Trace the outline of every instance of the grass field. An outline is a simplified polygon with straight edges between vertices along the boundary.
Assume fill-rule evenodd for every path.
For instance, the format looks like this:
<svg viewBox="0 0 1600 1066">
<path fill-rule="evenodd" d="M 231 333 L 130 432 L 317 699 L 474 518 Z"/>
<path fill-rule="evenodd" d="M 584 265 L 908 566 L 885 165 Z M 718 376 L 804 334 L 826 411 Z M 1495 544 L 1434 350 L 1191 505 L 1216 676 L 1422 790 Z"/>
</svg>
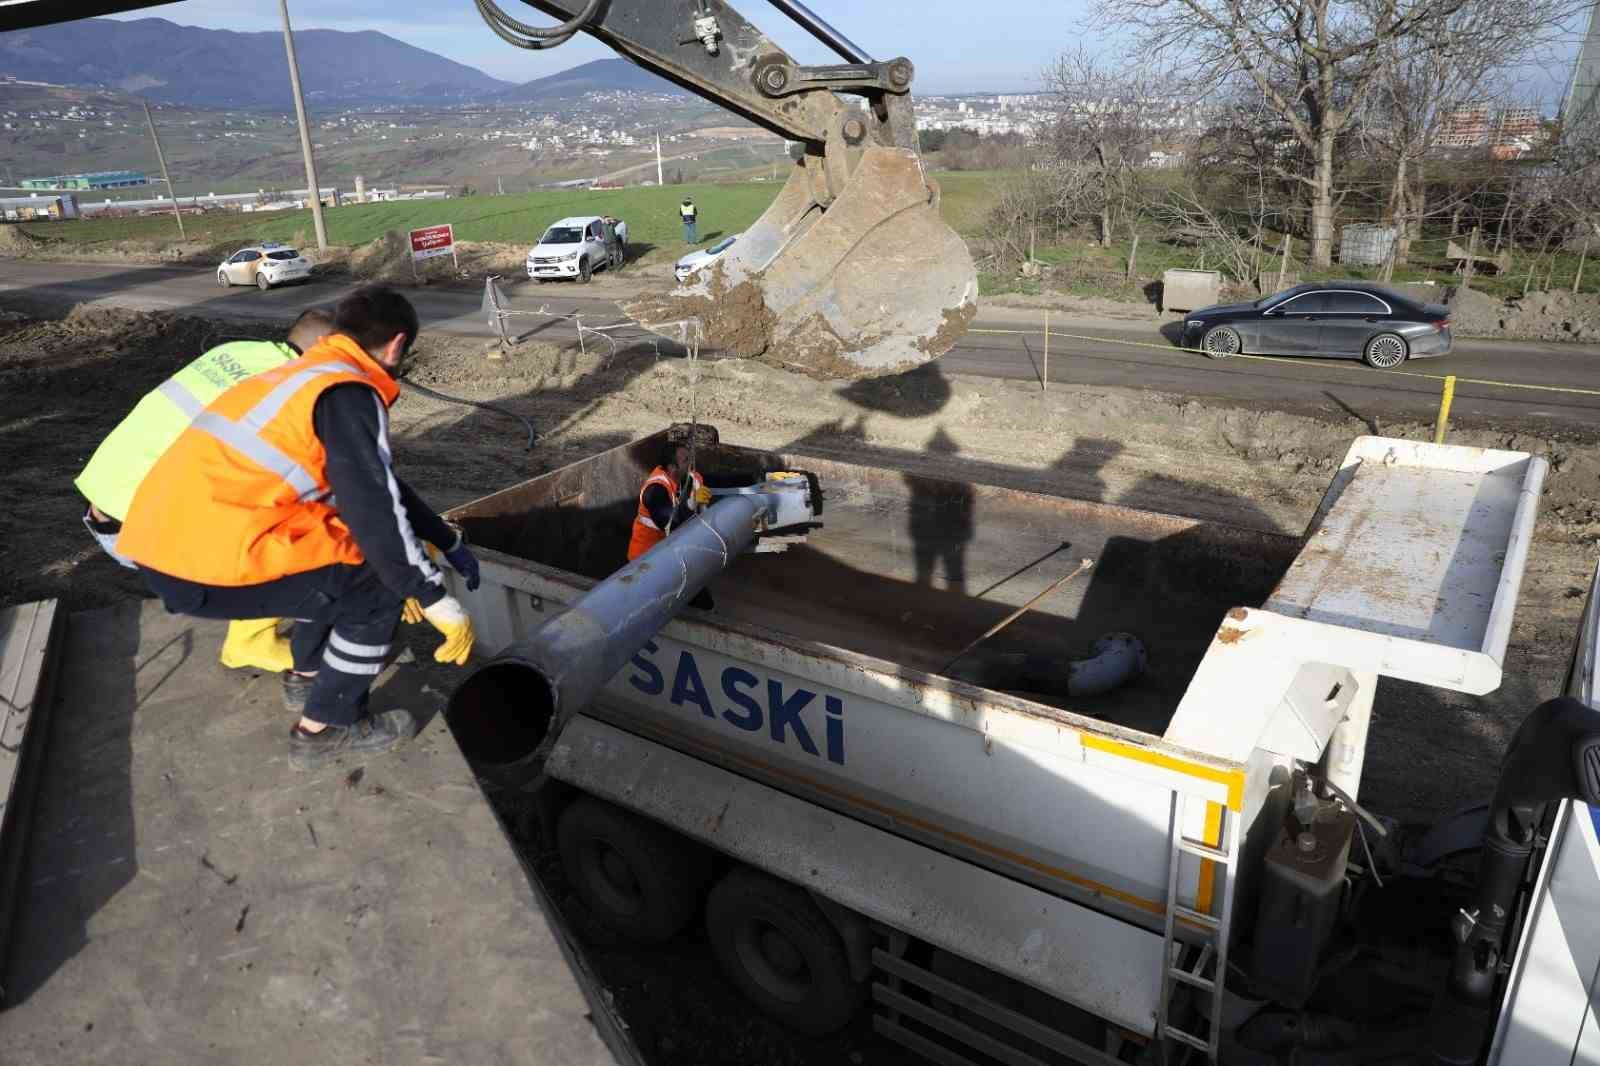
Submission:
<svg viewBox="0 0 1600 1066">
<path fill-rule="evenodd" d="M 778 193 L 780 182 L 760 182 L 627 188 L 615 190 L 541 191 L 518 195 L 469 197 L 445 200 L 346 205 L 326 212 L 330 244 L 363 245 L 392 229 L 405 230 L 427 225 L 453 224 L 458 240 L 531 244 L 550 222 L 568 215 L 610 213 L 627 221 L 632 244 L 681 251 L 683 245 L 677 205 L 685 194 L 693 196 L 700 210 L 699 233 L 703 243 L 716 235 L 738 232 L 755 220 Z M 184 218 L 189 239 L 209 244 L 244 244 L 259 240 L 306 241 L 311 230 L 309 211 L 292 211 L 244 214 L 224 212 Z M 169 215 L 26 224 L 23 228 L 29 235 L 46 241 L 82 244 L 87 248 L 129 241 L 169 243 L 176 239 L 175 224 Z M 943 189 L 942 205 L 945 218 L 963 233 L 977 232 L 992 203 L 996 173 L 953 172 L 936 175 Z"/>
</svg>

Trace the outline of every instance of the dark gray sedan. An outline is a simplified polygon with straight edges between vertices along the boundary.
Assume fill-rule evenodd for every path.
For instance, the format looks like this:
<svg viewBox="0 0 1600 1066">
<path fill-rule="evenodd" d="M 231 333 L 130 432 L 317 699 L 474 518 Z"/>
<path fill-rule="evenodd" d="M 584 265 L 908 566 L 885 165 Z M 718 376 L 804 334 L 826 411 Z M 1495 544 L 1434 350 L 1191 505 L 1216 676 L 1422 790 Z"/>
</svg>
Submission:
<svg viewBox="0 0 1600 1066">
<path fill-rule="evenodd" d="M 1407 359 L 1448 354 L 1452 345 L 1447 309 L 1443 305 L 1422 303 L 1380 286 L 1353 282 L 1306 283 L 1251 303 L 1212 306 L 1191 313 L 1185 318 L 1181 344 L 1218 359 L 1243 353 L 1361 359 L 1379 370 L 1397 367 Z"/>
</svg>

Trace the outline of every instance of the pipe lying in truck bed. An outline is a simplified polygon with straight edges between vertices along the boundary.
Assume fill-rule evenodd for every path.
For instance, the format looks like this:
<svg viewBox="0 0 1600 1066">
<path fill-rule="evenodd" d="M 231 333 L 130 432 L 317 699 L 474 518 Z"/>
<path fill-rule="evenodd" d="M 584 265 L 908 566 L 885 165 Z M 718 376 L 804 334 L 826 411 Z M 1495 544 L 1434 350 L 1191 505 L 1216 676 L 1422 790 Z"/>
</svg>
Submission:
<svg viewBox="0 0 1600 1066">
<path fill-rule="evenodd" d="M 465 756 L 476 764 L 509 770 L 534 754 L 553 718 L 568 716 L 587 705 L 603 685 L 717 574 L 753 545 L 759 533 L 780 525 L 788 529 L 811 514 L 809 485 L 792 477 L 771 479 L 752 490 L 725 495 L 643 555 L 603 581 L 567 610 L 475 672 L 453 694 L 446 713 Z"/>
</svg>

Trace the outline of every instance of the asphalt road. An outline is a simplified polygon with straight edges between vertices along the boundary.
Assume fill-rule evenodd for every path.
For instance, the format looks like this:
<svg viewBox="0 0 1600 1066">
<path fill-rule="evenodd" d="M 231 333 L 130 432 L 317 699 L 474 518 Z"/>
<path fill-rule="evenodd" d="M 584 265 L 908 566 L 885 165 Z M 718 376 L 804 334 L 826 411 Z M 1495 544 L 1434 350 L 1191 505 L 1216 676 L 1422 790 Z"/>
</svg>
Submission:
<svg viewBox="0 0 1600 1066">
<path fill-rule="evenodd" d="M 1307 359 L 1215 361 L 1170 347 L 1156 319 L 1089 319 L 1054 313 L 1051 322 L 1049 377 L 1051 382 L 1151 389 L 1261 408 L 1352 417 L 1380 430 L 1383 422 L 1434 417 L 1441 382 L 1408 374 L 1442 375 L 1587 391 L 1591 394 L 1458 382 L 1452 418 L 1457 424 L 1600 433 L 1600 346 L 1458 340 L 1451 356 L 1407 362 L 1400 373 L 1372 370 L 1355 361 Z M 344 286 L 320 281 L 267 292 L 217 287 L 213 273 L 190 268 L 0 260 L 0 307 L 38 312 L 88 300 L 145 309 L 171 309 L 235 319 L 287 320 L 306 306 L 331 304 Z M 985 308 L 969 334 L 937 364 L 948 372 L 1021 380 L 1040 380 L 1044 359 L 1042 312 Z M 567 282 L 543 286 L 510 278 L 504 288 L 510 309 L 531 313 L 512 319 L 512 330 L 569 342 L 576 328 L 566 315 L 581 314 L 586 328 L 625 321 L 613 301 L 633 291 L 625 280 L 600 278 L 585 290 Z M 410 292 L 427 329 L 491 338 L 478 289 L 449 286 Z M 632 326 L 612 333 L 622 343 L 646 338 L 645 332 Z"/>
</svg>

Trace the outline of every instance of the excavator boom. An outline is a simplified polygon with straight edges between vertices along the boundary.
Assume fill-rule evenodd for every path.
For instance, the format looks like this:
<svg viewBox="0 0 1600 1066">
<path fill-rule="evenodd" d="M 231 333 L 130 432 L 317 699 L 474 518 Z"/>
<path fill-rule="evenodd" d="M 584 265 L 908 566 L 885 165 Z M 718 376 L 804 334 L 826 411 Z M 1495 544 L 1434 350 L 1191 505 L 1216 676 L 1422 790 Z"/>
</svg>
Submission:
<svg viewBox="0 0 1600 1066">
<path fill-rule="evenodd" d="M 625 309 L 643 325 L 676 337 L 693 328 L 708 345 L 823 378 L 863 378 L 909 370 L 946 352 L 966 329 L 976 311 L 976 271 L 964 241 L 940 218 L 938 185 L 926 174 L 919 155 L 912 97 L 913 64 L 903 57 L 877 62 L 796 0 L 772 0 L 773 5 L 841 56 L 842 64 L 802 66 L 724 0 L 522 0 L 561 21 L 557 26 L 530 26 L 510 17 L 491 0 L 473 1 L 501 38 L 525 48 L 551 47 L 583 31 L 653 72 L 800 145 L 804 149 L 775 201 L 716 265 L 677 290 L 628 303 Z"/>
</svg>

